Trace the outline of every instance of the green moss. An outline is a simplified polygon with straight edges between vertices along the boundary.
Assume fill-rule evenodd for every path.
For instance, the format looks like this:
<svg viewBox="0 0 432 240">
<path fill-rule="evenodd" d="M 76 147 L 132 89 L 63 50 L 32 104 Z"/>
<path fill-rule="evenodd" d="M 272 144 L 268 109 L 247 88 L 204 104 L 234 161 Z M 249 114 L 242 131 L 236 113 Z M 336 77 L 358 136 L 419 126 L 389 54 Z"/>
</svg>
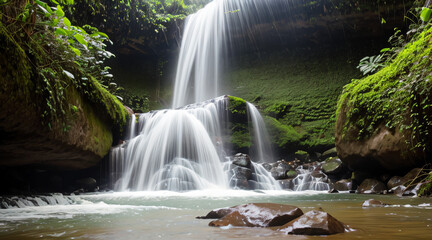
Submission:
<svg viewBox="0 0 432 240">
<path fill-rule="evenodd" d="M 243 99 L 238 97 L 231 96 L 227 96 L 229 97 L 229 104 L 228 108 L 231 113 L 234 114 L 238 114 L 245 115 L 247 110 L 246 103 L 247 102 Z"/>
<path fill-rule="evenodd" d="M 324 151 L 334 145 L 335 114 L 338 97 L 344 85 L 348 83 L 352 78 L 360 75 L 352 59 L 357 53 L 360 60 L 363 50 L 348 56 L 344 48 L 318 49 L 307 50 L 303 49 L 296 52 L 285 50 L 278 53 L 261 54 L 259 59 L 254 56 L 243 57 L 227 74 L 228 83 L 223 91 L 245 99 L 258 107 L 263 114 L 274 118 L 268 123 L 273 125 L 271 135 L 275 144 L 285 150 L 292 149 L 291 154 L 299 148 L 312 151 Z"/>
<path fill-rule="evenodd" d="M 432 28 L 428 28 L 406 45 L 392 62 L 381 70 L 374 74 L 361 79 L 355 79 L 349 84 L 345 86 L 342 94 L 339 98 L 336 115 L 346 114 L 346 119 L 343 134 L 350 138 L 363 139 L 373 135 L 378 126 L 383 125 L 390 129 L 397 131 L 407 130 L 412 133 L 411 140 L 412 148 L 420 148 L 424 151 L 427 147 L 427 142 L 431 142 L 432 124 L 432 119 L 428 119 L 432 116 L 432 74 L 431 76 L 432 68 L 431 62 L 432 54 Z"/>
<path fill-rule="evenodd" d="M 294 153 L 297 155 L 307 155 L 309 154 L 305 151 L 301 150 L 298 150 Z"/>
</svg>

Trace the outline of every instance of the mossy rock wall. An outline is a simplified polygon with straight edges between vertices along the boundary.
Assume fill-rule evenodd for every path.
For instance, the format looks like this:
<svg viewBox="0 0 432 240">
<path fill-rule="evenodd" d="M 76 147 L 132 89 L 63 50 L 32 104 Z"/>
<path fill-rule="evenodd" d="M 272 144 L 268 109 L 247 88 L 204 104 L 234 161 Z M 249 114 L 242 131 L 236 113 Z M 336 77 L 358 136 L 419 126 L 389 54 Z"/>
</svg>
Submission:
<svg viewBox="0 0 432 240">
<path fill-rule="evenodd" d="M 44 113 L 47 99 L 41 92 L 39 81 L 37 77 L 37 70 L 31 65 L 25 52 L 16 42 L 6 34 L 0 33 L 1 54 L 0 59 L 0 103 L 1 107 L 0 116 L 0 165 L 7 166 L 40 165 L 66 169 L 74 169 L 87 168 L 95 165 L 108 153 L 113 141 L 113 132 L 117 137 L 128 118 L 128 113 L 120 102 L 99 85 L 95 79 L 89 79 L 87 91 L 91 91 L 91 94 L 84 95 L 82 90 L 75 89 L 71 83 L 72 79 L 65 76 L 61 79 L 66 87 L 64 113 L 54 113 L 52 118 L 46 120 Z"/>
<path fill-rule="evenodd" d="M 430 161 L 432 137 L 432 28 L 428 27 L 412 39 L 399 53 L 392 62 L 378 72 L 365 78 L 353 80 L 350 84 L 346 85 L 338 103 L 336 131 L 336 145 L 339 157 L 353 170 L 370 170 L 403 171 L 414 167 L 423 165 Z"/>
</svg>

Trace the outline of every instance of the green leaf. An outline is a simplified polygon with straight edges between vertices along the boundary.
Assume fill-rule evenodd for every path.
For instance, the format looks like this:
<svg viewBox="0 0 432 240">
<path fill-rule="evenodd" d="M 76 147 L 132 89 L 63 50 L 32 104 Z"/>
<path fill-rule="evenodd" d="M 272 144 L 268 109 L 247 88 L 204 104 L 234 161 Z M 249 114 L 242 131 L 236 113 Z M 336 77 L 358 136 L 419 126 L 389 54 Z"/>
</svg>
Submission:
<svg viewBox="0 0 432 240">
<path fill-rule="evenodd" d="M 381 53 L 384 52 L 390 51 L 392 49 L 388 48 L 384 48 L 380 50 Z"/>
<path fill-rule="evenodd" d="M 74 36 L 77 41 L 81 44 L 87 47 L 88 47 L 88 43 L 87 42 L 81 34 L 75 34 Z"/>
<path fill-rule="evenodd" d="M 424 22 L 426 22 L 430 20 L 431 19 L 432 9 L 424 7 L 422 10 L 420 15 L 420 19 Z"/>
<path fill-rule="evenodd" d="M 68 36 L 68 34 L 65 30 L 61 28 L 57 28 L 55 31 L 56 36 L 57 35 L 61 35 Z"/>
<path fill-rule="evenodd" d="M 71 23 L 69 19 L 67 17 L 63 17 L 63 21 L 64 23 L 67 27 L 71 27 Z"/>
<path fill-rule="evenodd" d="M 65 14 L 62 9 L 60 5 L 57 5 L 56 14 L 58 17 L 63 17 Z"/>
<path fill-rule="evenodd" d="M 51 0 L 51 2 L 57 5 L 59 5 L 59 3 L 57 1 L 53 0 Z"/>
<path fill-rule="evenodd" d="M 385 24 L 386 22 L 387 21 L 383 18 L 381 18 L 381 24 Z"/>
<path fill-rule="evenodd" d="M 79 56 L 81 55 L 80 49 L 79 51 L 78 49 L 71 46 L 69 46 L 71 50 L 72 49 L 78 57 Z"/>
</svg>

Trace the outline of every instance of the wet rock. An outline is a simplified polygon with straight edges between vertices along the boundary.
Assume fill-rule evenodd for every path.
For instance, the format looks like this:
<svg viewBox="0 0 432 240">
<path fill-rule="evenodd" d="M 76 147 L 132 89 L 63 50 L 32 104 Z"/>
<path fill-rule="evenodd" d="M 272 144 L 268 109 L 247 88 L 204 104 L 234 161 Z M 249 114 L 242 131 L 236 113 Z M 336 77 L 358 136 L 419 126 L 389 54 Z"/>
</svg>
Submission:
<svg viewBox="0 0 432 240">
<path fill-rule="evenodd" d="M 305 151 L 300 150 L 296 151 L 294 155 L 296 156 L 294 157 L 302 162 L 306 162 L 310 161 L 310 157 L 308 153 Z"/>
<path fill-rule="evenodd" d="M 368 199 L 370 200 L 366 200 L 362 205 L 362 207 L 382 207 L 387 205 L 389 204 L 386 204 L 378 200 L 372 199 Z"/>
<path fill-rule="evenodd" d="M 196 218 L 201 219 L 219 219 L 231 213 L 236 210 L 235 206 L 233 207 L 223 208 L 215 209 L 209 212 L 207 215 L 203 216 L 196 217 Z"/>
<path fill-rule="evenodd" d="M 292 180 L 293 179 L 286 179 L 282 180 L 278 180 L 279 183 L 282 189 L 289 190 L 293 190 L 294 188 L 294 184 Z"/>
<path fill-rule="evenodd" d="M 367 178 L 369 179 L 366 179 L 362 182 L 357 190 L 358 193 L 374 194 L 378 194 L 387 189 L 384 183 L 381 182 L 375 179 Z"/>
<path fill-rule="evenodd" d="M 334 184 L 334 189 L 336 189 L 338 191 L 348 191 L 353 190 L 353 181 L 350 179 L 343 179 L 341 180 L 340 180 L 335 183 Z"/>
<path fill-rule="evenodd" d="M 302 216 L 282 226 L 278 230 L 283 232 L 287 234 L 310 235 L 329 235 L 334 234 L 341 233 L 345 232 L 345 225 L 339 221 L 329 214 L 325 212 L 317 210 L 313 210 L 306 213 Z"/>
<path fill-rule="evenodd" d="M 268 171 L 270 171 L 272 168 L 273 167 L 272 164 L 268 163 L 262 163 L 262 165 L 264 168 L 265 169 Z"/>
<path fill-rule="evenodd" d="M 250 168 L 251 164 L 251 162 L 250 157 L 246 154 L 241 153 L 237 153 L 234 157 L 232 164 L 243 167 L 248 168 Z"/>
<path fill-rule="evenodd" d="M 291 167 L 288 163 L 284 161 L 279 161 L 281 162 L 277 162 L 277 166 L 271 169 L 271 171 L 270 171 L 272 175 L 276 180 L 285 179 L 287 178 L 287 173 L 291 168 Z"/>
<path fill-rule="evenodd" d="M 294 178 L 298 176 L 298 173 L 294 170 L 290 170 L 286 173 L 286 177 L 289 178 Z"/>
<path fill-rule="evenodd" d="M 302 215 L 303 214 L 302 210 L 297 207 L 289 205 L 278 204 L 270 203 L 252 203 L 232 207 L 236 210 L 217 220 L 210 222 L 208 226 L 213 226 L 218 227 L 232 225 L 230 226 L 253 227 L 264 227 L 281 226 Z"/>
<path fill-rule="evenodd" d="M 78 188 L 81 188 L 85 190 L 86 191 L 93 191 L 95 190 L 97 186 L 97 182 L 94 178 L 89 177 L 85 178 L 77 179 L 75 182 Z"/>
<path fill-rule="evenodd" d="M 402 180 L 402 184 L 406 184 L 410 182 L 417 183 L 421 180 L 417 178 L 420 174 L 422 170 L 421 168 L 415 168 L 402 177 L 401 182 Z"/>
<path fill-rule="evenodd" d="M 329 149 L 322 153 L 321 158 L 322 159 L 326 159 L 330 157 L 337 157 L 337 152 L 336 147 Z"/>
<path fill-rule="evenodd" d="M 322 165 L 322 171 L 327 174 L 335 174 L 340 173 L 343 169 L 344 168 L 343 164 L 341 160 L 337 158 L 333 158 L 326 160 L 327 161 L 323 164 Z"/>
<path fill-rule="evenodd" d="M 232 165 L 233 166 L 232 170 L 233 174 L 234 177 L 238 179 L 245 179 L 250 180 L 252 177 L 252 170 L 248 168 Z"/>
<path fill-rule="evenodd" d="M 387 187 L 390 189 L 393 189 L 395 187 L 403 184 L 402 181 L 402 177 L 398 176 L 394 176 L 392 177 L 391 177 L 387 183 Z"/>
</svg>

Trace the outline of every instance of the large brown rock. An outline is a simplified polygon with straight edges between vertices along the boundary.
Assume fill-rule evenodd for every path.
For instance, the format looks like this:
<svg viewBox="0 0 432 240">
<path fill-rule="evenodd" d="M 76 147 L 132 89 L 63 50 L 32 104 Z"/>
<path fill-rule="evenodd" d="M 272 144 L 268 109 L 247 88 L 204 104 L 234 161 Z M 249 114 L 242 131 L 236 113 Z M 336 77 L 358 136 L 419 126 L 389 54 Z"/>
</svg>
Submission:
<svg viewBox="0 0 432 240">
<path fill-rule="evenodd" d="M 232 207 L 233 211 L 232 212 L 217 220 L 210 222 L 208 226 L 213 226 L 218 227 L 232 225 L 230 226 L 253 227 L 264 227 L 281 226 L 286 223 L 302 215 L 303 214 L 302 210 L 297 207 L 289 205 L 278 204 L 270 203 L 251 203 Z M 221 213 L 224 214 L 225 212 Z"/>
<path fill-rule="evenodd" d="M 329 214 L 325 212 L 317 210 L 313 210 L 306 213 L 302 216 L 278 228 L 278 230 L 283 232 L 287 234 L 310 235 L 329 235 L 334 234 L 341 233 L 345 232 L 345 225 L 339 221 Z"/>
<path fill-rule="evenodd" d="M 357 190 L 358 193 L 377 194 L 381 193 L 382 191 L 387 190 L 386 185 L 380 181 L 379 181 L 375 179 L 367 178 L 369 179 L 365 179 L 360 185 Z"/>
</svg>

